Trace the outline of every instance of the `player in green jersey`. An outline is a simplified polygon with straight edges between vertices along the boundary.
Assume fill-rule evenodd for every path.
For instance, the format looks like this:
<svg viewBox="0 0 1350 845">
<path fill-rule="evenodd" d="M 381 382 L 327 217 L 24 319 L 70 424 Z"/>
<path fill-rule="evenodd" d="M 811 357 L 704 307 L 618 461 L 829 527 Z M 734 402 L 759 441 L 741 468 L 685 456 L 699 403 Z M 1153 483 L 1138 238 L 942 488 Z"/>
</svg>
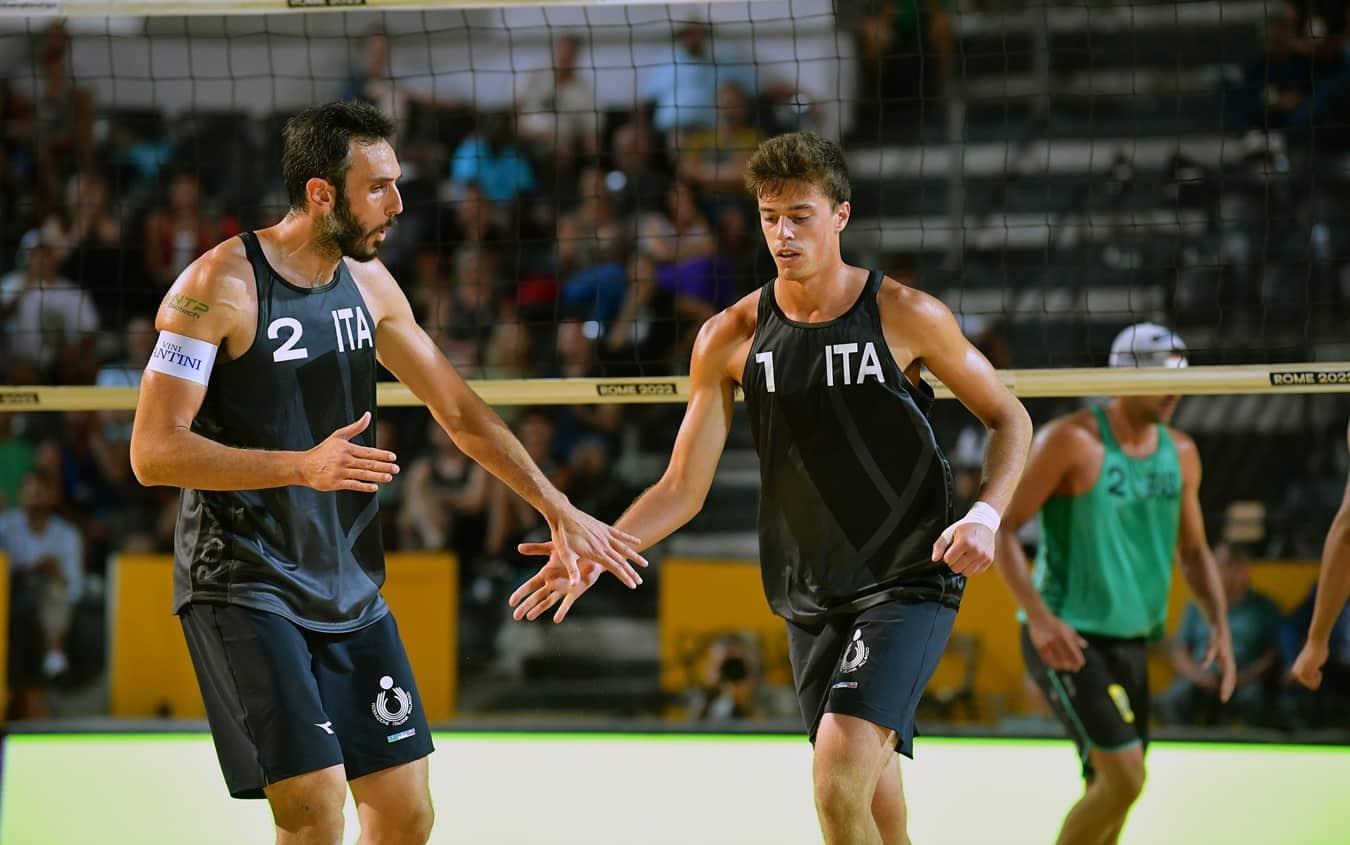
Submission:
<svg viewBox="0 0 1350 845">
<path fill-rule="evenodd" d="M 1023 653 L 1030 672 L 1078 746 L 1087 788 L 1065 819 L 1057 841 L 1063 845 L 1115 843 L 1144 782 L 1149 713 L 1146 642 L 1161 635 L 1166 616 L 1174 557 L 1179 557 L 1182 571 L 1214 632 L 1205 665 L 1215 667 L 1214 684 L 1225 702 L 1232 693 L 1235 675 L 1223 588 L 1206 536 L 1198 495 L 1202 465 L 1194 440 L 1167 425 L 1177 405 L 1178 396 L 1118 396 L 1102 407 L 1075 412 L 1050 423 L 1035 438 L 1026 471 L 1000 526 L 996 564 L 1021 608 Z M 1112 344 L 1111 366 L 1186 366 L 1185 347 L 1172 331 L 1146 322 L 1125 328 Z M 1039 511 L 1042 531 L 1035 569 L 1031 573 L 1016 532 Z"/>
</svg>

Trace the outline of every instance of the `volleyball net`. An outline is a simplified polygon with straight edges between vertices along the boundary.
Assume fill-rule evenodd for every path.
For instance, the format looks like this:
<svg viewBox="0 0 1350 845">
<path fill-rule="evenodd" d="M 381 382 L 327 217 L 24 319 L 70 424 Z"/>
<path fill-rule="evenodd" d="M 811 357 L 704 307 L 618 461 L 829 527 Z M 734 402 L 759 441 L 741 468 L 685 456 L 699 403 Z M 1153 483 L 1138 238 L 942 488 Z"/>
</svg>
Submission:
<svg viewBox="0 0 1350 845">
<path fill-rule="evenodd" d="M 744 162 L 760 139 L 787 130 L 814 129 L 845 144 L 855 187 L 844 255 L 940 296 L 1000 369 L 1101 367 L 1114 333 L 1136 321 L 1162 322 L 1183 334 L 1193 365 L 1259 365 L 1256 372 L 1158 374 L 1158 385 L 1179 392 L 1339 386 L 1343 377 L 1347 200 L 1339 68 L 1329 57 L 1344 26 L 1319 17 L 1294 25 L 1271 3 L 832 3 L 828 0 L 697 4 L 311 3 L 137 2 L 0 4 L 0 52 L 8 56 L 0 259 L 5 270 L 7 385 L 90 384 L 100 360 L 129 364 L 144 351 L 147 319 L 177 273 L 202 250 L 239 229 L 265 226 L 285 213 L 279 130 L 302 107 L 341 97 L 371 99 L 397 120 L 406 212 L 382 252 L 436 340 L 468 377 L 492 381 L 564 376 L 673 376 L 686 371 L 692 335 L 705 317 L 763 283 L 774 271 L 740 181 Z M 1024 396 L 1085 392 L 1082 377 L 1062 372 L 1009 378 Z M 1269 56 L 1281 37 L 1309 59 L 1307 79 L 1293 79 Z M 576 383 L 571 400 L 629 401 L 653 395 Z M 125 404 L 129 397 L 70 392 L 53 406 Z M 1310 363 L 1323 374 L 1295 376 L 1269 362 Z M 1101 372 L 1097 378 L 1128 391 L 1140 376 Z M 517 402 L 552 401 L 522 382 Z M 6 392 L 8 404 L 48 394 Z"/>
</svg>

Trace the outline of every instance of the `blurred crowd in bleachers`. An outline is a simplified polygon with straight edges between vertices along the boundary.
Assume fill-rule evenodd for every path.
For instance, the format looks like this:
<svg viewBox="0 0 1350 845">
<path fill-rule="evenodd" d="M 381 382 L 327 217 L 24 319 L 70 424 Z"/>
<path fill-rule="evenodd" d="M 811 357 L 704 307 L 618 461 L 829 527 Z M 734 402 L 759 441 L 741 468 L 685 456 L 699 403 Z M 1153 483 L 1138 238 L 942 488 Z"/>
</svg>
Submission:
<svg viewBox="0 0 1350 845">
<path fill-rule="evenodd" d="M 1129 62 L 1097 68 L 1074 23 L 1049 25 L 1054 93 L 982 93 L 981 84 L 1032 64 L 1030 47 L 998 30 L 1024 4 L 889 0 L 838 6 L 838 39 L 851 46 L 857 91 L 845 105 L 856 192 L 857 256 L 944 297 L 997 366 L 1100 364 L 1108 337 L 1134 318 L 1164 318 L 1194 332 L 1195 363 L 1318 355 L 1316 325 L 1350 306 L 1343 161 L 1350 139 L 1336 122 L 1350 95 L 1345 1 L 1272 5 L 1237 43 L 1215 53 L 1204 39 L 1189 40 L 1202 66 L 1223 71 L 1203 84 L 1203 109 L 1181 113 L 1189 95 L 1177 82 L 1175 103 L 1119 85 L 1083 89 L 1083 70 L 1141 79 Z M 366 98 L 397 118 L 405 212 L 381 253 L 440 349 L 470 378 L 665 375 L 684 371 L 700 323 L 772 275 L 740 173 L 758 141 L 779 131 L 820 128 L 832 90 L 804 90 L 791 70 L 720 40 L 705 18 L 672 22 L 671 60 L 643 62 L 630 108 L 602 106 L 584 58 L 587 32 L 556 32 L 547 64 L 510 73 L 513 107 L 492 109 L 434 95 L 391 73 L 396 40 L 377 28 L 350 35 L 351 65 L 321 75 L 339 81 L 318 98 Z M 154 309 L 180 271 L 212 244 L 284 214 L 279 132 L 289 114 L 214 108 L 177 113 L 100 101 L 71 71 L 71 39 L 60 21 L 31 30 L 23 68 L 0 80 L 0 365 L 5 384 L 135 386 L 154 337 Z M 16 715 L 48 713 L 45 690 L 82 684 L 102 673 L 107 559 L 116 552 L 170 552 L 176 491 L 140 488 L 128 469 L 129 412 L 0 413 L 0 538 L 14 572 L 10 674 Z M 529 567 L 514 547 L 544 530 L 536 514 L 466 458 L 420 409 L 382 413 L 380 443 L 400 453 L 405 471 L 381 492 L 387 549 L 453 549 L 462 560 L 462 648 L 490 660 L 508 586 Z M 605 405 L 502 408 L 531 454 L 574 502 L 613 520 L 665 458 L 679 407 Z M 1313 557 L 1345 463 L 1278 490 L 1258 460 L 1224 460 L 1283 437 L 1329 453 L 1345 423 L 1307 410 L 1285 429 L 1218 431 L 1209 439 L 1206 514 L 1221 514 L 1236 499 L 1259 499 L 1269 511 L 1265 550 Z M 1168 692 L 1168 712 L 1183 720 L 1240 718 L 1280 726 L 1313 725 L 1324 711 L 1277 695 L 1296 620 L 1254 622 L 1251 672 L 1272 694 L 1256 711 L 1215 711 L 1188 656 L 1202 646 L 1180 630 L 1176 670 L 1193 688 Z M 949 171 L 923 165 L 910 174 L 868 169 L 880 152 L 942 148 L 952 127 L 945 108 L 959 98 L 966 118 L 961 144 L 998 142 L 1011 151 L 986 173 L 966 174 L 968 245 L 956 264 L 946 241 L 904 240 L 908 219 L 927 232 L 949 227 Z M 755 656 L 727 641 L 691 712 L 752 712 Z M 1104 144 L 1105 161 L 1030 177 L 1018 155 L 1035 141 Z M 959 412 L 943 407 L 938 431 L 966 481 L 980 462 Z M 973 232 L 1007 223 L 1022 204 L 1048 234 L 1041 241 L 983 245 Z M 1209 215 L 1196 232 L 1173 220 L 1161 236 L 1136 221 L 1155 206 Z M 1113 158 L 1117 147 L 1161 136 L 1177 143 L 1157 163 Z M 1068 243 L 1055 232 L 1087 230 L 1104 207 L 1136 222 Z M 1089 293 L 1118 284 L 1126 305 L 1094 309 Z M 1130 103 L 1150 97 L 1156 110 L 1178 112 L 1141 119 Z M 1280 541 L 1281 514 L 1303 513 L 1305 521 Z M 1046 291 L 1074 289 L 1062 311 Z M 1032 403 L 1041 420 L 1065 404 Z M 1018 298 L 1044 293 L 1029 310 Z"/>
<path fill-rule="evenodd" d="M 577 63 L 581 34 L 564 32 L 554 40 L 551 66 L 519 75 L 514 110 L 488 111 L 419 95 L 388 76 L 390 39 L 377 29 L 360 36 L 349 78 L 330 96 L 371 100 L 398 118 L 405 212 L 381 257 L 399 277 L 421 321 L 449 359 L 471 379 L 666 374 L 683 370 L 698 325 L 761 281 L 753 213 L 740 188 L 742 166 L 765 132 L 788 128 L 759 118 L 778 100 L 795 101 L 796 89 L 780 81 L 759 86 L 753 64 L 726 53 L 714 64 L 709 25 L 693 18 L 676 30 L 676 62 L 646 70 L 643 102 L 626 111 L 603 111 Z M 204 250 L 243 229 L 270 225 L 281 213 L 279 132 L 287 114 L 276 114 L 260 132 L 248 114 L 223 112 L 171 115 L 98 103 L 68 75 L 69 38 L 58 21 L 33 37 L 34 86 L 3 87 L 3 209 L 0 218 L 0 364 L 7 384 L 135 386 L 154 335 L 154 310 L 179 273 Z M 74 412 L 62 414 L 0 414 L 0 502 L 12 524 L 0 541 L 10 552 L 16 587 L 13 676 L 20 691 L 28 681 L 94 673 L 101 663 L 98 629 L 97 619 L 109 553 L 171 550 L 176 494 L 141 488 L 128 471 L 129 412 Z M 383 415 L 378 436 L 408 460 L 405 473 L 382 491 L 387 549 L 453 549 L 461 555 L 469 603 L 493 604 L 484 625 L 497 625 L 502 586 L 522 570 L 514 545 L 544 528 L 536 513 L 465 457 L 422 411 Z M 532 456 L 573 500 L 611 520 L 635 491 L 614 476 L 621 450 L 632 449 L 639 429 L 621 405 L 502 408 Z M 92 128 L 98 114 L 106 129 L 96 142 Z"/>
</svg>

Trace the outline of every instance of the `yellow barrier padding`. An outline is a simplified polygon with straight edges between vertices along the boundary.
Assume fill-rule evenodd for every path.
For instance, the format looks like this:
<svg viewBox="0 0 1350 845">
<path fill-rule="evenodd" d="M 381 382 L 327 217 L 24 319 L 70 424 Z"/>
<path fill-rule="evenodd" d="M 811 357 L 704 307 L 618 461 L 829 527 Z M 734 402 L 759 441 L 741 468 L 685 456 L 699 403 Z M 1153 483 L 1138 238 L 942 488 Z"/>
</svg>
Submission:
<svg viewBox="0 0 1350 845">
<path fill-rule="evenodd" d="M 672 558 L 661 564 L 660 629 L 663 689 L 678 693 L 689 685 L 691 651 L 707 642 L 710 634 L 747 630 L 760 636 L 764 647 L 765 681 L 791 686 L 784 622 L 770 613 L 762 590 L 758 563 L 752 561 Z M 973 687 L 984 720 L 1023 710 L 1023 668 L 1015 601 L 997 574 L 992 570 L 969 581 L 953 632 L 953 641 L 962 636 L 972 639 L 977 653 Z M 1317 578 L 1317 561 L 1253 561 L 1251 569 L 1251 587 L 1272 597 L 1287 614 L 1305 598 Z M 928 689 L 953 689 L 963 682 L 970 656 L 950 646 Z M 1169 603 L 1167 633 L 1175 632 L 1191 594 L 1178 570 L 1174 575 Z M 1159 644 L 1150 657 L 1150 677 L 1154 691 L 1161 691 L 1173 678 L 1165 646 Z"/>
<path fill-rule="evenodd" d="M 446 721 L 454 715 L 457 689 L 458 563 L 454 555 L 447 553 L 420 553 L 402 552 L 389 554 L 386 561 L 387 577 L 382 591 L 395 617 L 414 672 L 428 720 L 432 722 Z"/>
<path fill-rule="evenodd" d="M 660 565 L 659 625 L 662 689 L 676 693 L 687 688 L 702 665 L 707 645 L 720 634 L 749 633 L 759 639 L 766 682 L 790 687 L 792 682 L 787 657 L 788 649 L 784 622 L 770 612 L 763 590 L 758 563 L 730 560 L 667 558 Z"/>
<path fill-rule="evenodd" d="M 165 555 L 119 555 L 112 564 L 110 582 L 110 714 L 119 717 L 153 717 L 164 713 L 178 718 L 205 718 L 204 709 L 178 618 L 172 615 L 172 557 Z M 415 673 L 427 717 L 434 722 L 451 718 L 455 704 L 457 652 L 457 562 L 451 554 L 396 553 L 386 556 L 387 579 L 383 592 L 394 614 Z"/>
</svg>

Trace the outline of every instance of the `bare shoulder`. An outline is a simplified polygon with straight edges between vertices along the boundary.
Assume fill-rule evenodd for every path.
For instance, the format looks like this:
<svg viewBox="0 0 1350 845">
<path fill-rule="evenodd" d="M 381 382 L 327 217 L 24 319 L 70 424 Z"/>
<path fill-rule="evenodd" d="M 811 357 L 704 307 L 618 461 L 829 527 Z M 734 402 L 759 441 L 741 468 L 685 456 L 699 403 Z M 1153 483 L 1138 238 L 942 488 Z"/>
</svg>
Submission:
<svg viewBox="0 0 1350 845">
<path fill-rule="evenodd" d="M 253 272 L 241 239 L 231 237 L 209 250 L 188 265 L 171 287 L 166 302 L 175 295 L 186 295 L 202 298 L 209 304 L 214 301 L 240 301 L 253 299 L 256 295 L 253 283 Z"/>
<path fill-rule="evenodd" d="M 693 351 L 694 366 L 711 364 L 719 371 L 725 372 L 738 381 L 757 325 L 760 291 L 756 290 L 709 318 L 700 329 Z"/>
<path fill-rule="evenodd" d="M 705 337 L 708 343 L 719 347 L 732 346 L 752 338 L 757 327 L 758 307 L 761 291 L 756 290 L 709 318 L 699 333 L 701 343 Z"/>
<path fill-rule="evenodd" d="M 888 276 L 883 278 L 877 297 L 878 304 L 884 319 L 901 321 L 910 324 L 934 326 L 941 323 L 954 320 L 951 310 L 940 300 L 934 296 Z"/>
<path fill-rule="evenodd" d="M 252 339 L 240 337 L 251 329 L 257 305 L 252 269 L 241 241 L 237 238 L 231 238 L 209 250 L 186 267 L 166 293 L 156 316 L 156 327 L 162 331 L 170 331 L 220 344 Z"/>
<path fill-rule="evenodd" d="M 357 261 L 351 258 L 343 258 L 345 263 L 351 274 L 372 317 L 377 324 L 392 314 L 400 314 L 411 309 L 406 298 L 393 275 L 380 259 L 376 258 L 369 261 Z"/>
<path fill-rule="evenodd" d="M 1084 409 L 1060 417 L 1044 425 L 1036 438 L 1046 447 L 1058 451 L 1062 450 L 1075 456 L 1096 450 L 1101 444 L 1101 435 L 1096 417 L 1091 411 Z"/>
<path fill-rule="evenodd" d="M 1179 454 L 1185 458 L 1198 457 L 1198 448 L 1194 440 L 1191 436 L 1177 428 L 1169 425 L 1166 428 Z"/>
<path fill-rule="evenodd" d="M 349 257 L 344 257 L 343 260 L 354 279 L 361 285 L 375 285 L 379 286 L 398 285 L 392 274 L 379 258 L 375 258 L 368 261 L 358 261 Z"/>
</svg>

